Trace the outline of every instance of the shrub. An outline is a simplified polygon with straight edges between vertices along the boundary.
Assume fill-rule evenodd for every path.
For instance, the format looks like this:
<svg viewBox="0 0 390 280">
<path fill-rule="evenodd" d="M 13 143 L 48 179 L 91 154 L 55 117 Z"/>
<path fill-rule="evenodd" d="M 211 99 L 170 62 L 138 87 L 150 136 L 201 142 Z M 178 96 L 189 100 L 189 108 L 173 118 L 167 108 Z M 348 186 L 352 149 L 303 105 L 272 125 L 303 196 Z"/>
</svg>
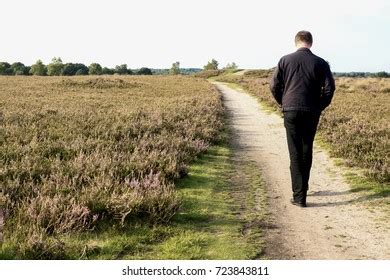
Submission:
<svg viewBox="0 0 390 280">
<path fill-rule="evenodd" d="M 129 74 L 129 69 L 127 68 L 127 64 L 123 64 L 121 65 L 117 65 L 115 68 L 115 73 L 120 75 L 124 75 Z"/>
<path fill-rule="evenodd" d="M 219 64 L 217 60 L 213 59 L 207 63 L 204 67 L 204 70 L 218 70 L 218 66 Z"/>
<path fill-rule="evenodd" d="M 152 75 L 152 73 L 151 69 L 145 67 L 143 67 L 141 68 L 137 71 L 138 76 L 139 75 Z"/>
<path fill-rule="evenodd" d="M 56 58 L 54 56 L 51 63 L 47 65 L 47 74 L 50 76 L 60 76 L 62 73 L 64 66 L 60 57 Z"/>
<path fill-rule="evenodd" d="M 109 69 L 111 68 L 104 67 L 102 70 L 102 74 L 105 75 L 111 75 L 115 74 L 115 70 L 113 69 Z"/>
<path fill-rule="evenodd" d="M 23 63 L 19 62 L 14 62 L 10 67 L 11 70 L 13 75 L 28 75 L 29 72 L 27 71 L 29 70 Z"/>
<path fill-rule="evenodd" d="M 11 65 L 7 62 L 0 62 L 0 75 L 12 75 L 13 73 L 12 68 L 11 70 Z"/>
<path fill-rule="evenodd" d="M 265 69 L 261 69 L 257 70 L 249 70 L 243 73 L 245 77 L 260 78 L 268 78 L 272 76 L 273 70 L 274 69 L 270 69 L 264 70 Z"/>
<path fill-rule="evenodd" d="M 88 67 L 83 64 L 77 63 L 66 63 L 63 68 L 62 75 L 66 76 L 83 75 L 88 75 L 89 70 Z"/>
<path fill-rule="evenodd" d="M 88 68 L 89 68 L 89 75 L 100 75 L 102 74 L 102 70 L 103 70 L 100 64 L 96 63 L 92 63 Z"/>
<path fill-rule="evenodd" d="M 176 75 L 180 74 L 180 62 L 176 62 L 174 63 L 173 63 L 169 72 L 172 75 Z"/>
<path fill-rule="evenodd" d="M 208 79 L 209 78 L 218 76 L 222 74 L 224 72 L 221 70 L 204 70 L 200 72 L 199 72 L 193 75 L 196 77 Z"/>
<path fill-rule="evenodd" d="M 47 74 L 47 67 L 43 64 L 41 60 L 39 60 L 34 64 L 32 65 L 29 73 L 33 75 L 40 76 L 46 76 Z"/>
</svg>

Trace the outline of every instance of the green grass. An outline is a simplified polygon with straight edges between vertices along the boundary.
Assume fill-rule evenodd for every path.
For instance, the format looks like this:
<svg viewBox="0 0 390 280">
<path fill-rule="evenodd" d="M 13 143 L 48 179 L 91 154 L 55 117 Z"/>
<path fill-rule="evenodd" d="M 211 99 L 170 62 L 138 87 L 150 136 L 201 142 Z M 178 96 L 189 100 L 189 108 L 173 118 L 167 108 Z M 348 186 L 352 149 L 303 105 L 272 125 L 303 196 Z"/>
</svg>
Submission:
<svg viewBox="0 0 390 280">
<path fill-rule="evenodd" d="M 230 149 L 227 145 L 213 146 L 208 152 L 202 155 L 192 164 L 188 175 L 177 182 L 178 191 L 182 199 L 182 205 L 180 211 L 168 225 L 147 225 L 141 220 L 128 222 L 124 227 L 108 222 L 89 232 L 59 236 L 60 240 L 68 244 L 64 251 L 55 256 L 25 256 L 25 258 L 47 258 L 84 259 L 251 259 L 260 256 L 262 248 L 261 235 L 258 224 L 256 228 L 252 227 L 257 217 L 257 213 L 265 213 L 258 207 L 254 207 L 256 203 L 263 205 L 264 200 L 258 201 L 254 198 L 256 189 L 261 191 L 262 181 L 258 174 L 253 172 L 250 165 L 242 165 L 242 168 L 246 169 L 245 174 L 254 174 L 252 181 L 244 191 L 240 191 L 240 187 L 234 183 L 231 179 L 235 172 Z M 12 247 L 3 247 L 0 253 L 0 259 L 12 259 L 17 258 L 13 253 Z M 246 204 L 245 210 L 239 210 L 244 200 Z M 244 229 L 251 229 L 249 233 L 243 233 Z M 256 197 L 265 198 L 264 194 Z"/>
<path fill-rule="evenodd" d="M 351 191 L 354 192 L 368 191 L 372 192 L 368 195 L 367 194 L 367 199 L 371 199 L 390 196 L 390 186 L 389 184 L 381 183 L 371 180 L 366 177 L 361 175 L 356 172 L 351 172 L 353 171 L 345 173 L 345 177 L 351 185 Z"/>
</svg>

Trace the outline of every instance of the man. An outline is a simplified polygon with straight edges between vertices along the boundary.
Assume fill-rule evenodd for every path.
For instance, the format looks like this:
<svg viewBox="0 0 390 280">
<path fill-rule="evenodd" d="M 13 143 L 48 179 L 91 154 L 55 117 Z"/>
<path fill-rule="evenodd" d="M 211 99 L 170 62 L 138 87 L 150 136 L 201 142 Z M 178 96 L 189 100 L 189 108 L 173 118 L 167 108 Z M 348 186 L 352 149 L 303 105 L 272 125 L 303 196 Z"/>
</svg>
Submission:
<svg viewBox="0 0 390 280">
<path fill-rule="evenodd" d="M 310 49 L 313 43 L 313 39 L 311 33 L 307 31 L 299 31 L 295 37 L 295 44 L 298 50 L 281 58 L 274 72 L 270 85 L 271 91 L 276 101 L 282 108 L 290 158 L 290 167 L 293 197 L 290 203 L 302 207 L 306 207 L 306 200 L 310 171 L 312 163 L 312 157 L 313 143 L 321 112 L 323 110 L 330 105 L 335 89 L 335 83 L 329 66 L 327 62 L 321 58 L 313 54 Z"/>
</svg>

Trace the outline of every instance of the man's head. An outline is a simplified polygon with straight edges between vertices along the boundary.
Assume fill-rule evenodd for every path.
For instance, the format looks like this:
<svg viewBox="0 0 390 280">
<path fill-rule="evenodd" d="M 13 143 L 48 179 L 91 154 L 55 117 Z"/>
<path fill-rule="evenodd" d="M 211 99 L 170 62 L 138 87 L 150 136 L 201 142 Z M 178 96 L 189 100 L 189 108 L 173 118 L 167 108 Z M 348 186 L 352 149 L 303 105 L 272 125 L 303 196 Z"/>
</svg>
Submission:
<svg viewBox="0 0 390 280">
<path fill-rule="evenodd" d="M 300 31 L 296 34 L 295 39 L 295 44 L 297 48 L 305 47 L 306 48 L 311 48 L 313 41 L 313 39 L 311 33 L 308 31 Z"/>
</svg>

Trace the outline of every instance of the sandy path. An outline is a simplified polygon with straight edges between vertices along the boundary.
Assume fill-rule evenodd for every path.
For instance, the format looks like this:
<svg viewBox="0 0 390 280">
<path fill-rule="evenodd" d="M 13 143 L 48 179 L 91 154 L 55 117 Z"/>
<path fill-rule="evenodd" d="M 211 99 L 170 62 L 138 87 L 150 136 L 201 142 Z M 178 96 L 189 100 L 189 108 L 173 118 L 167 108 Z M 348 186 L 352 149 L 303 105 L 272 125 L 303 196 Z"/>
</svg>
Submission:
<svg viewBox="0 0 390 280">
<path fill-rule="evenodd" d="M 349 186 L 344 180 L 340 168 L 335 166 L 326 153 L 317 147 L 315 147 L 309 194 L 307 201 L 309 207 L 301 208 L 291 205 L 289 201 L 291 194 L 288 151 L 282 119 L 278 114 L 266 112 L 255 98 L 243 92 L 232 89 L 220 83 L 215 83 L 223 96 L 224 104 L 229 113 L 233 133 L 232 138 L 234 149 L 237 155 L 243 158 L 255 161 L 267 184 L 270 216 L 266 231 L 266 257 L 273 259 L 390 259 L 390 230 L 389 217 L 378 208 L 369 208 L 359 201 L 357 194 L 349 192 Z"/>
</svg>

